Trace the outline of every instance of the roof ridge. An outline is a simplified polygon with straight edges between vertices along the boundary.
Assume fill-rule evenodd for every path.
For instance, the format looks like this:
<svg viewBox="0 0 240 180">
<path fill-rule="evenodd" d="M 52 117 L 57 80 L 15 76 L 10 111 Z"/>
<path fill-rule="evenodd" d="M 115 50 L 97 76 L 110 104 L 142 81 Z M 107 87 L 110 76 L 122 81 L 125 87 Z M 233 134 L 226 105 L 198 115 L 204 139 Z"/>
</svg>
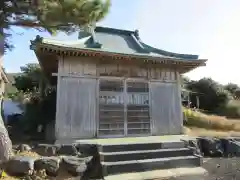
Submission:
<svg viewBox="0 0 240 180">
<path fill-rule="evenodd" d="M 49 43 L 47 44 L 51 43 L 49 44 L 53 43 L 62 44 L 75 45 L 83 43 L 90 38 L 92 37 L 90 36 L 85 37 L 80 39 L 72 40 L 62 40 L 50 38 L 44 38 L 42 39 L 43 43 Z"/>
<path fill-rule="evenodd" d="M 121 34 L 130 35 L 135 33 L 135 31 L 128 30 L 124 29 L 113 28 L 104 26 L 96 26 L 95 28 L 95 32 L 106 32 L 115 33 L 119 34 L 119 33 Z"/>
</svg>

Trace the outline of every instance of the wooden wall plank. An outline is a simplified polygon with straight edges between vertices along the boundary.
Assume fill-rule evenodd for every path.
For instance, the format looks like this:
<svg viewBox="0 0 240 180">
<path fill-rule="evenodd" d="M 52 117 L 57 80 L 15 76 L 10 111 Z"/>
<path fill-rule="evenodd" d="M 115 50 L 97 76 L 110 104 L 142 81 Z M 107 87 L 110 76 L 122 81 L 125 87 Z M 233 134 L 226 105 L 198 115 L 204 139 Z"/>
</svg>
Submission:
<svg viewBox="0 0 240 180">
<path fill-rule="evenodd" d="M 182 120 L 181 118 L 182 114 L 181 107 L 181 100 L 179 97 L 179 91 L 178 87 L 176 83 L 169 83 L 151 82 L 150 88 L 152 100 L 151 98 L 151 105 L 152 131 L 153 135 L 166 135 L 181 134 L 182 130 Z"/>
<path fill-rule="evenodd" d="M 65 58 L 64 59 L 62 65 L 59 72 L 62 73 L 76 74 L 83 75 L 96 75 L 96 64 L 91 61 L 92 60 L 88 58 L 78 57 L 67 57 Z"/>
<path fill-rule="evenodd" d="M 61 86 L 60 87 L 59 99 L 58 101 L 59 105 L 57 110 L 58 112 L 58 118 L 56 121 L 56 123 L 58 139 L 69 139 L 76 138 L 80 139 L 85 138 L 92 138 L 96 136 L 96 116 L 95 118 L 96 110 L 96 79 L 77 78 L 67 77 L 62 77 L 60 81 Z"/>
</svg>

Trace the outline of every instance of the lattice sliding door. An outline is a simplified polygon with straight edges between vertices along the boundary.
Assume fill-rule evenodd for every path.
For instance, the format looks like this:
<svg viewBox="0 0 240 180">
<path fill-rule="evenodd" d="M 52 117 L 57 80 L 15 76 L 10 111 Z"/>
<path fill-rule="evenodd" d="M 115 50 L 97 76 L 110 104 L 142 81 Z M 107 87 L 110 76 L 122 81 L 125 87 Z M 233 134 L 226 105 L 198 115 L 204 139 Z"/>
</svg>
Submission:
<svg viewBox="0 0 240 180">
<path fill-rule="evenodd" d="M 123 136 L 124 134 L 124 84 L 122 80 L 105 80 L 101 79 L 99 83 L 99 136 Z"/>
<path fill-rule="evenodd" d="M 148 82 L 134 82 L 128 81 L 126 83 L 127 105 L 126 103 L 127 117 L 127 134 L 130 135 L 143 135 L 150 134 L 151 132 L 151 127 L 149 111 L 149 89 Z"/>
</svg>

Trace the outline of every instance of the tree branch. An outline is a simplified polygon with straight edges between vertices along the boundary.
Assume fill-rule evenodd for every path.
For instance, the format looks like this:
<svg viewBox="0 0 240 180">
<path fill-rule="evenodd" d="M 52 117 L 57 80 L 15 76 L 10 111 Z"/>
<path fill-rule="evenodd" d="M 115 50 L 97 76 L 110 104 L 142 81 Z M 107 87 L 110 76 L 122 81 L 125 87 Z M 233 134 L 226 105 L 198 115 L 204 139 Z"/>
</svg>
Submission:
<svg viewBox="0 0 240 180">
<path fill-rule="evenodd" d="M 43 24 L 39 22 L 23 21 L 11 21 L 13 22 L 9 22 L 8 25 L 11 26 L 18 26 L 32 28 L 44 28 L 44 25 Z M 59 28 L 64 27 L 75 26 L 72 24 L 67 23 L 65 24 L 60 24 L 52 26 L 45 26 L 48 28 Z"/>
<path fill-rule="evenodd" d="M 38 22 L 28 22 L 24 21 L 26 22 L 22 21 L 18 21 L 14 22 L 9 22 L 8 25 L 11 26 L 19 26 L 33 28 L 37 28 L 42 27 L 42 24 Z"/>
</svg>

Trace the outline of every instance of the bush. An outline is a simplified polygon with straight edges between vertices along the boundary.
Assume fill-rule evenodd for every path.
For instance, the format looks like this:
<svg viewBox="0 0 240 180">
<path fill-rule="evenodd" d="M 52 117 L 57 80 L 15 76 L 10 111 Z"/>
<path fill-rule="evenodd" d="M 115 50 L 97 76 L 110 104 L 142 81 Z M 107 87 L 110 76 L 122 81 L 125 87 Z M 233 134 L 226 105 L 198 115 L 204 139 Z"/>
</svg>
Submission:
<svg viewBox="0 0 240 180">
<path fill-rule="evenodd" d="M 218 108 L 216 112 L 217 112 L 218 115 L 222 116 L 226 116 L 228 118 L 233 118 L 235 119 L 240 118 L 240 105 L 239 101 L 233 100 L 231 101 L 225 106 Z"/>
<path fill-rule="evenodd" d="M 236 106 L 234 106 L 228 105 L 230 106 L 227 106 L 222 110 L 223 111 L 218 114 L 223 115 L 229 118 L 240 118 L 240 107 Z"/>
<path fill-rule="evenodd" d="M 29 100 L 26 102 L 25 107 L 25 112 L 23 117 L 24 121 L 24 125 L 27 132 L 31 134 L 35 134 L 37 132 L 37 128 L 40 124 L 44 127 L 52 121 L 55 120 L 56 106 L 56 91 L 53 89 L 48 90 L 43 96 L 41 94 L 37 93 L 31 93 L 29 96 Z"/>
</svg>

